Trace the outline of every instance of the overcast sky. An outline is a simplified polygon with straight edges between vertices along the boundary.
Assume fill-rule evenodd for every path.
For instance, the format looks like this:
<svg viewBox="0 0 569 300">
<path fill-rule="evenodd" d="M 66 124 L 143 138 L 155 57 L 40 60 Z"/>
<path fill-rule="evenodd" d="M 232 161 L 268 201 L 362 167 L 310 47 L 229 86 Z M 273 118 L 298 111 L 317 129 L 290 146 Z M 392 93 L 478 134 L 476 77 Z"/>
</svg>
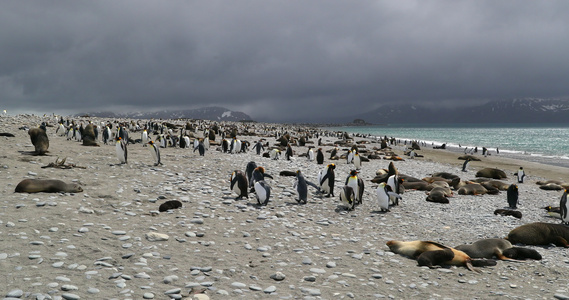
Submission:
<svg viewBox="0 0 569 300">
<path fill-rule="evenodd" d="M 165 109 L 188 109 L 214 105 L 245 112 L 258 121 L 309 121 L 323 115 L 336 116 L 354 115 L 376 109 L 383 103 L 441 101 L 445 103 L 464 104 L 482 100 L 528 97 L 569 97 L 569 1 L 428 1 L 305 1 L 242 1 L 155 1 L 140 0 L 54 1 L 13 1 L 1 1 L 0 18 L 0 109 L 7 109 L 9 113 L 70 113 L 96 111 L 149 111 Z"/>
</svg>

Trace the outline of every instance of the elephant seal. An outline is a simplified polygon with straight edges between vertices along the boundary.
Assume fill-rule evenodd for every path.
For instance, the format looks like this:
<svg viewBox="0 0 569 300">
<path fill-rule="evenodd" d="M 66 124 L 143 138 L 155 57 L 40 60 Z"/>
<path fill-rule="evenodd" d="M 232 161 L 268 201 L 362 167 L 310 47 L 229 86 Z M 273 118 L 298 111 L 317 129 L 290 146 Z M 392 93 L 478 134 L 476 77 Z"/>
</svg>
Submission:
<svg viewBox="0 0 569 300">
<path fill-rule="evenodd" d="M 485 258 L 490 259 L 494 257 L 494 256 L 502 260 L 506 260 L 511 259 L 503 255 L 503 251 L 509 248 L 512 248 L 512 244 L 506 239 L 491 238 L 489 239 L 485 239 L 479 240 L 469 245 L 460 245 L 454 248 L 464 252 L 472 258 Z"/>
<path fill-rule="evenodd" d="M 391 240 L 386 243 L 390 250 L 394 253 L 414 258 L 418 258 L 423 252 L 450 249 L 453 253 L 452 259 L 445 261 L 441 261 L 440 263 L 447 265 L 465 266 L 470 270 L 480 272 L 480 271 L 474 268 L 472 264 L 472 259 L 467 254 L 462 251 L 454 249 L 432 241 L 399 241 Z"/>
<path fill-rule="evenodd" d="M 99 146 L 96 141 L 95 133 L 94 131 L 94 127 L 92 124 L 88 124 L 83 130 L 82 136 L 83 142 L 82 146 Z"/>
<path fill-rule="evenodd" d="M 424 252 L 418 256 L 417 260 L 419 266 L 426 266 L 433 269 L 437 265 L 441 265 L 448 261 L 452 260 L 454 257 L 454 252 L 450 249 L 444 249 L 442 250 L 428 251 Z"/>
<path fill-rule="evenodd" d="M 33 128 L 28 131 L 31 141 L 35 148 L 35 152 L 33 152 L 37 155 L 46 155 L 44 154 L 48 151 L 49 145 L 49 141 L 48 136 L 47 136 L 45 127 L 42 124 L 42 127 L 37 128 Z"/>
<path fill-rule="evenodd" d="M 496 168 L 485 168 L 478 171 L 475 176 L 478 177 L 482 177 L 496 179 L 500 179 L 507 178 L 507 176 L 505 172 Z"/>
<path fill-rule="evenodd" d="M 448 198 L 446 197 L 452 195 L 450 188 L 438 187 L 434 187 L 428 194 L 426 201 L 431 202 L 441 203 L 445 203 L 446 204 L 450 202 Z"/>
<path fill-rule="evenodd" d="M 528 259 L 541 260 L 542 256 L 536 250 L 527 248 L 517 247 L 511 247 L 513 248 L 504 249 L 503 254 L 505 257 L 517 260 L 524 260 Z"/>
<path fill-rule="evenodd" d="M 569 248 L 569 227 L 562 224 L 557 224 L 538 222 L 527 224 L 515 228 L 509 232 L 507 239 L 513 244 L 540 245 L 544 245 L 555 244 L 556 246 Z"/>
<path fill-rule="evenodd" d="M 472 184 L 467 184 L 460 187 L 457 191 L 459 195 L 482 195 L 487 193 L 488 192 L 486 188 L 479 184 L 475 183 L 470 183 Z"/>
<path fill-rule="evenodd" d="M 494 215 L 508 216 L 512 216 L 516 218 L 521 219 L 522 217 L 522 212 L 516 210 L 506 209 L 497 209 L 494 211 Z"/>
<path fill-rule="evenodd" d="M 73 183 L 68 184 L 60 180 L 48 179 L 24 179 L 15 187 L 15 192 L 20 193 L 32 193 L 45 192 L 50 193 L 63 192 L 74 193 L 84 191 L 79 184 Z"/>
<path fill-rule="evenodd" d="M 159 212 L 163 212 L 167 211 L 171 209 L 175 209 L 180 208 L 182 207 L 182 203 L 180 201 L 176 200 L 171 200 L 166 202 L 165 202 L 159 206 Z"/>
</svg>

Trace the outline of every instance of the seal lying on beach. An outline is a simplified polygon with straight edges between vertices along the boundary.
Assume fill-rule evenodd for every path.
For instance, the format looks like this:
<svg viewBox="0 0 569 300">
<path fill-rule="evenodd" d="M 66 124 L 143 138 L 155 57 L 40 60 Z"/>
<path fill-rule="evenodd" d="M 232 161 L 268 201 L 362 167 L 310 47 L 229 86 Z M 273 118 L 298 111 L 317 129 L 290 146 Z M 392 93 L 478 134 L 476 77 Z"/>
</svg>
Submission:
<svg viewBox="0 0 569 300">
<path fill-rule="evenodd" d="M 488 193 L 488 190 L 483 186 L 479 184 L 475 183 L 470 183 L 472 184 L 467 184 L 460 187 L 457 192 L 460 195 L 482 195 Z"/>
<path fill-rule="evenodd" d="M 443 203 L 449 203 L 449 199 L 447 197 L 452 195 L 452 192 L 448 186 L 447 188 L 438 186 L 432 189 L 428 194 L 426 201 L 430 202 Z"/>
<path fill-rule="evenodd" d="M 60 180 L 45 179 L 24 179 L 15 187 L 15 192 L 20 193 L 32 193 L 45 192 L 50 193 L 63 192 L 74 193 L 84 191 L 79 184 L 73 183 L 68 184 Z"/>
<path fill-rule="evenodd" d="M 521 219 L 522 217 L 522 212 L 516 210 L 508 209 L 497 209 L 494 211 L 494 215 L 508 216 L 512 216 L 516 218 Z"/>
<path fill-rule="evenodd" d="M 517 259 L 524 260 L 528 258 L 539 260 L 541 259 L 541 255 L 536 250 L 518 247 L 513 247 L 511 243 L 505 239 L 491 238 L 489 239 L 485 239 L 479 240 L 469 245 L 460 245 L 454 248 L 461 251 L 462 251 L 469 255 L 472 258 L 485 258 L 489 259 L 496 257 L 501 260 L 508 260 Z"/>
<path fill-rule="evenodd" d="M 390 240 L 386 244 L 392 252 L 416 259 L 421 255 L 426 252 L 450 249 L 453 253 L 452 258 L 445 261 L 435 261 L 439 264 L 446 265 L 465 266 L 470 270 L 480 272 L 480 271 L 474 268 L 472 258 L 462 251 L 431 241 L 400 241 Z M 496 265 L 496 261 L 491 261 L 477 260 L 476 265 L 480 266 Z M 447 251 L 446 253 L 434 254 L 431 256 L 426 257 L 432 259 L 435 258 L 451 258 Z"/>
<path fill-rule="evenodd" d="M 485 168 L 478 171 L 475 176 L 478 177 L 483 177 L 496 179 L 500 179 L 507 178 L 507 176 L 505 172 L 496 168 Z"/>
<path fill-rule="evenodd" d="M 544 245 L 555 244 L 556 246 L 569 248 L 569 227 L 562 224 L 556 224 L 537 222 L 528 224 L 517 227 L 510 231 L 506 239 L 513 244 L 540 245 Z"/>
</svg>

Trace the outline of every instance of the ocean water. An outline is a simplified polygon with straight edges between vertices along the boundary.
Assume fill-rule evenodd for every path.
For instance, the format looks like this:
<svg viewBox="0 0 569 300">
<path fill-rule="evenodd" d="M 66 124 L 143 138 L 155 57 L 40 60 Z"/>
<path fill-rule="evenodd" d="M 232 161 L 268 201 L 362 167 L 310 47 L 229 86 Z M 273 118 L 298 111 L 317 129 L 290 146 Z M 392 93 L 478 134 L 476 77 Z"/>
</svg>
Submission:
<svg viewBox="0 0 569 300">
<path fill-rule="evenodd" d="M 400 139 L 425 141 L 428 145 L 440 145 L 444 143 L 455 151 L 463 151 L 465 147 L 478 147 L 479 154 L 485 146 L 492 154 L 496 154 L 496 148 L 502 154 L 521 159 L 555 165 L 569 167 L 569 124 L 490 124 L 486 125 L 480 124 L 468 124 L 420 125 L 414 124 L 404 125 L 391 125 L 357 126 L 351 127 L 330 127 L 325 129 L 336 131 L 344 131 L 350 133 L 356 133 L 381 137 L 385 136 Z"/>
</svg>

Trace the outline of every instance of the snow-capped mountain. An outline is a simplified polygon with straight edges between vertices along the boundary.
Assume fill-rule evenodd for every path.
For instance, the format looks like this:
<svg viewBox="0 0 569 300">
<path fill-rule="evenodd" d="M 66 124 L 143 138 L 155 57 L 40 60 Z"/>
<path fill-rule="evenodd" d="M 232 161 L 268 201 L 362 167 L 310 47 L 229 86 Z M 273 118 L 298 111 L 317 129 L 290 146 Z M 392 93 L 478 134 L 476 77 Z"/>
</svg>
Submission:
<svg viewBox="0 0 569 300">
<path fill-rule="evenodd" d="M 566 123 L 569 116 L 569 99 L 548 99 L 524 98 L 522 99 L 498 100 L 485 103 L 477 106 L 459 107 L 454 107 L 450 108 L 443 105 L 395 104 L 384 105 L 374 111 L 356 116 L 353 118 L 360 118 L 370 123 L 379 124 L 426 123 Z"/>
<path fill-rule="evenodd" d="M 217 121 L 236 121 L 251 120 L 250 116 L 242 112 L 231 111 L 231 110 L 220 107 L 204 107 L 204 108 L 185 110 L 167 110 L 152 112 L 131 112 L 125 113 L 103 112 L 91 112 L 79 114 L 77 115 L 87 115 L 95 117 L 122 118 L 145 119 L 197 119 Z"/>
</svg>

